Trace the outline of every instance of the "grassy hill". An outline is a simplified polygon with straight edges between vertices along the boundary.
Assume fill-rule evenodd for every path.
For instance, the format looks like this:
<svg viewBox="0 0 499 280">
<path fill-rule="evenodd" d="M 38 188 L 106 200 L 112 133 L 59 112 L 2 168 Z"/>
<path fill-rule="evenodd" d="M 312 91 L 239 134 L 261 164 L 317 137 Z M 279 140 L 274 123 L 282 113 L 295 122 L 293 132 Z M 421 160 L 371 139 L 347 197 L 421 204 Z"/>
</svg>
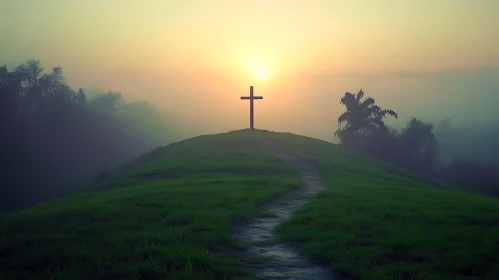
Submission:
<svg viewBox="0 0 499 280">
<path fill-rule="evenodd" d="M 285 240 L 297 242 L 304 252 L 354 277 L 365 279 L 499 279 L 499 200 L 492 198 L 450 190 L 429 183 L 412 173 L 320 140 L 283 133 L 244 130 L 225 134 L 201 136 L 157 149 L 90 186 L 88 192 L 49 202 L 0 218 L 0 272 L 5 279 L 240 279 L 247 274 L 231 256 L 230 252 L 241 247 L 230 235 L 230 225 L 265 213 L 257 207 L 301 185 L 298 171 L 270 155 L 262 143 L 264 139 L 274 139 L 282 149 L 318 165 L 327 188 L 278 229 Z"/>
<path fill-rule="evenodd" d="M 363 279 L 499 279 L 499 199 L 440 188 L 398 171 L 393 167 L 345 150 L 337 146 L 307 138 L 282 134 L 275 136 L 282 147 L 295 154 L 316 164 L 320 169 L 328 188 L 306 205 L 287 223 L 280 228 L 280 232 L 286 239 L 300 243 L 302 248 L 318 259 L 334 263 L 340 269 Z"/>
</svg>

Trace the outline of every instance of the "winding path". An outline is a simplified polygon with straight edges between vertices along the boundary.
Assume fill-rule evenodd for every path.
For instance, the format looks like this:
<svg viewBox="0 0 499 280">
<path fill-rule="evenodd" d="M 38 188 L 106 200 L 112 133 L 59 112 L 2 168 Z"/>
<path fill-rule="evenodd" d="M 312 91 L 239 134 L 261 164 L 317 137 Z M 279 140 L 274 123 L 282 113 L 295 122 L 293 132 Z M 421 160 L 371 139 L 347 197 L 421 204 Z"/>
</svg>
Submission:
<svg viewBox="0 0 499 280">
<path fill-rule="evenodd" d="M 334 279 L 336 280 L 343 279 L 326 266 L 313 262 L 300 254 L 297 248 L 289 244 L 280 241 L 274 231 L 278 224 L 284 221 L 295 211 L 310 200 L 314 195 L 323 190 L 325 186 L 320 177 L 317 168 L 301 159 L 296 157 L 281 150 L 272 142 L 269 141 L 265 143 L 268 150 L 276 157 L 291 164 L 300 171 L 302 180 L 304 184 L 303 188 L 293 192 L 262 207 L 276 217 L 257 218 L 248 224 L 244 224 L 234 227 L 233 234 L 237 240 L 247 243 L 251 243 L 256 244 L 240 255 L 240 259 L 244 266 L 252 270 L 258 279 L 264 279 L 281 280 L 285 279 L 302 280 L 300 279 L 313 280 Z M 260 260 L 258 263 L 250 260 Z"/>
</svg>

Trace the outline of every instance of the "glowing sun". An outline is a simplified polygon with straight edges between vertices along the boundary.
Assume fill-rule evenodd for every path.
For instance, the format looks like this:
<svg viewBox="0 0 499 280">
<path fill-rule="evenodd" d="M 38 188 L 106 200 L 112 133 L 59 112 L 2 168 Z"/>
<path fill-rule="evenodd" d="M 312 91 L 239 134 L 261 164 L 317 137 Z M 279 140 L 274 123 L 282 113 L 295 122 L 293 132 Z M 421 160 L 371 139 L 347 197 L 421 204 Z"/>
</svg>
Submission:
<svg viewBox="0 0 499 280">
<path fill-rule="evenodd" d="M 268 75 L 266 71 L 260 70 L 256 70 L 253 75 L 254 75 L 255 78 L 260 81 L 266 80 L 268 77 Z"/>
</svg>

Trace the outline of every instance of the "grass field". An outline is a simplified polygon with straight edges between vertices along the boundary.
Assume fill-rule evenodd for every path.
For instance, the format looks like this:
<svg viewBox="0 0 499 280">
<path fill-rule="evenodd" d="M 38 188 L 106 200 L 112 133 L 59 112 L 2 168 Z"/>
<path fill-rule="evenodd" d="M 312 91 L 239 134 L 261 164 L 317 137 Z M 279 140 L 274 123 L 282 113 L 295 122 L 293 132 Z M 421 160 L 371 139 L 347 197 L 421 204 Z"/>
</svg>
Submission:
<svg viewBox="0 0 499 280">
<path fill-rule="evenodd" d="M 352 276 L 363 279 L 499 279 L 499 199 L 444 189 L 441 185 L 430 184 L 415 174 L 319 140 L 289 134 L 258 131 L 238 131 L 233 133 L 197 137 L 158 149 L 129 164 L 89 187 L 89 192 L 42 204 L 14 214 L 5 215 L 0 218 L 0 279 L 242 279 L 247 275 L 227 252 L 239 246 L 229 234 L 230 224 L 262 213 L 256 207 L 287 191 L 300 186 L 298 171 L 273 157 L 266 151 L 260 140 L 274 137 L 280 147 L 316 164 L 328 187 L 279 229 L 284 239 L 299 243 L 304 252 Z"/>
<path fill-rule="evenodd" d="M 415 176 L 383 164 L 324 142 L 287 134 L 276 134 L 275 137 L 282 148 L 314 163 L 319 167 L 327 188 L 300 211 L 287 223 L 278 230 L 288 240 L 298 242 L 306 252 L 318 259 L 328 262 L 348 274 L 365 279 L 499 279 L 499 199 L 455 191 L 445 190 L 413 180 Z"/>
<path fill-rule="evenodd" d="M 18 213 L 2 217 L 0 221 L 0 279 L 240 279 L 244 273 L 226 251 L 236 245 L 229 234 L 230 224 L 238 219 L 246 219 L 258 213 L 256 207 L 281 193 L 299 186 L 299 175 L 296 170 L 272 157 L 253 135 L 243 131 L 239 133 L 197 137 L 153 152 L 116 175 L 90 187 L 104 191 L 90 192 L 42 204 Z"/>
</svg>

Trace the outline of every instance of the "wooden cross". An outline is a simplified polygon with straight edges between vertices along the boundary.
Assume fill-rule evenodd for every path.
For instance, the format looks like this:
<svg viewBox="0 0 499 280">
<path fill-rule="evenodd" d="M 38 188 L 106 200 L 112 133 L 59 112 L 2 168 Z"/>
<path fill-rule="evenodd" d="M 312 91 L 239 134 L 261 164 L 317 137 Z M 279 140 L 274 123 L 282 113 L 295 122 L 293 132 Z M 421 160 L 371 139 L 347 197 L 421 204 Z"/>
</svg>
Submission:
<svg viewBox="0 0 499 280">
<path fill-rule="evenodd" d="M 250 96 L 245 96 L 241 97 L 241 100 L 250 100 L 250 129 L 254 129 L 254 103 L 253 103 L 255 99 L 263 99 L 263 97 L 261 96 L 254 96 L 253 93 L 253 86 L 250 86 Z"/>
</svg>

